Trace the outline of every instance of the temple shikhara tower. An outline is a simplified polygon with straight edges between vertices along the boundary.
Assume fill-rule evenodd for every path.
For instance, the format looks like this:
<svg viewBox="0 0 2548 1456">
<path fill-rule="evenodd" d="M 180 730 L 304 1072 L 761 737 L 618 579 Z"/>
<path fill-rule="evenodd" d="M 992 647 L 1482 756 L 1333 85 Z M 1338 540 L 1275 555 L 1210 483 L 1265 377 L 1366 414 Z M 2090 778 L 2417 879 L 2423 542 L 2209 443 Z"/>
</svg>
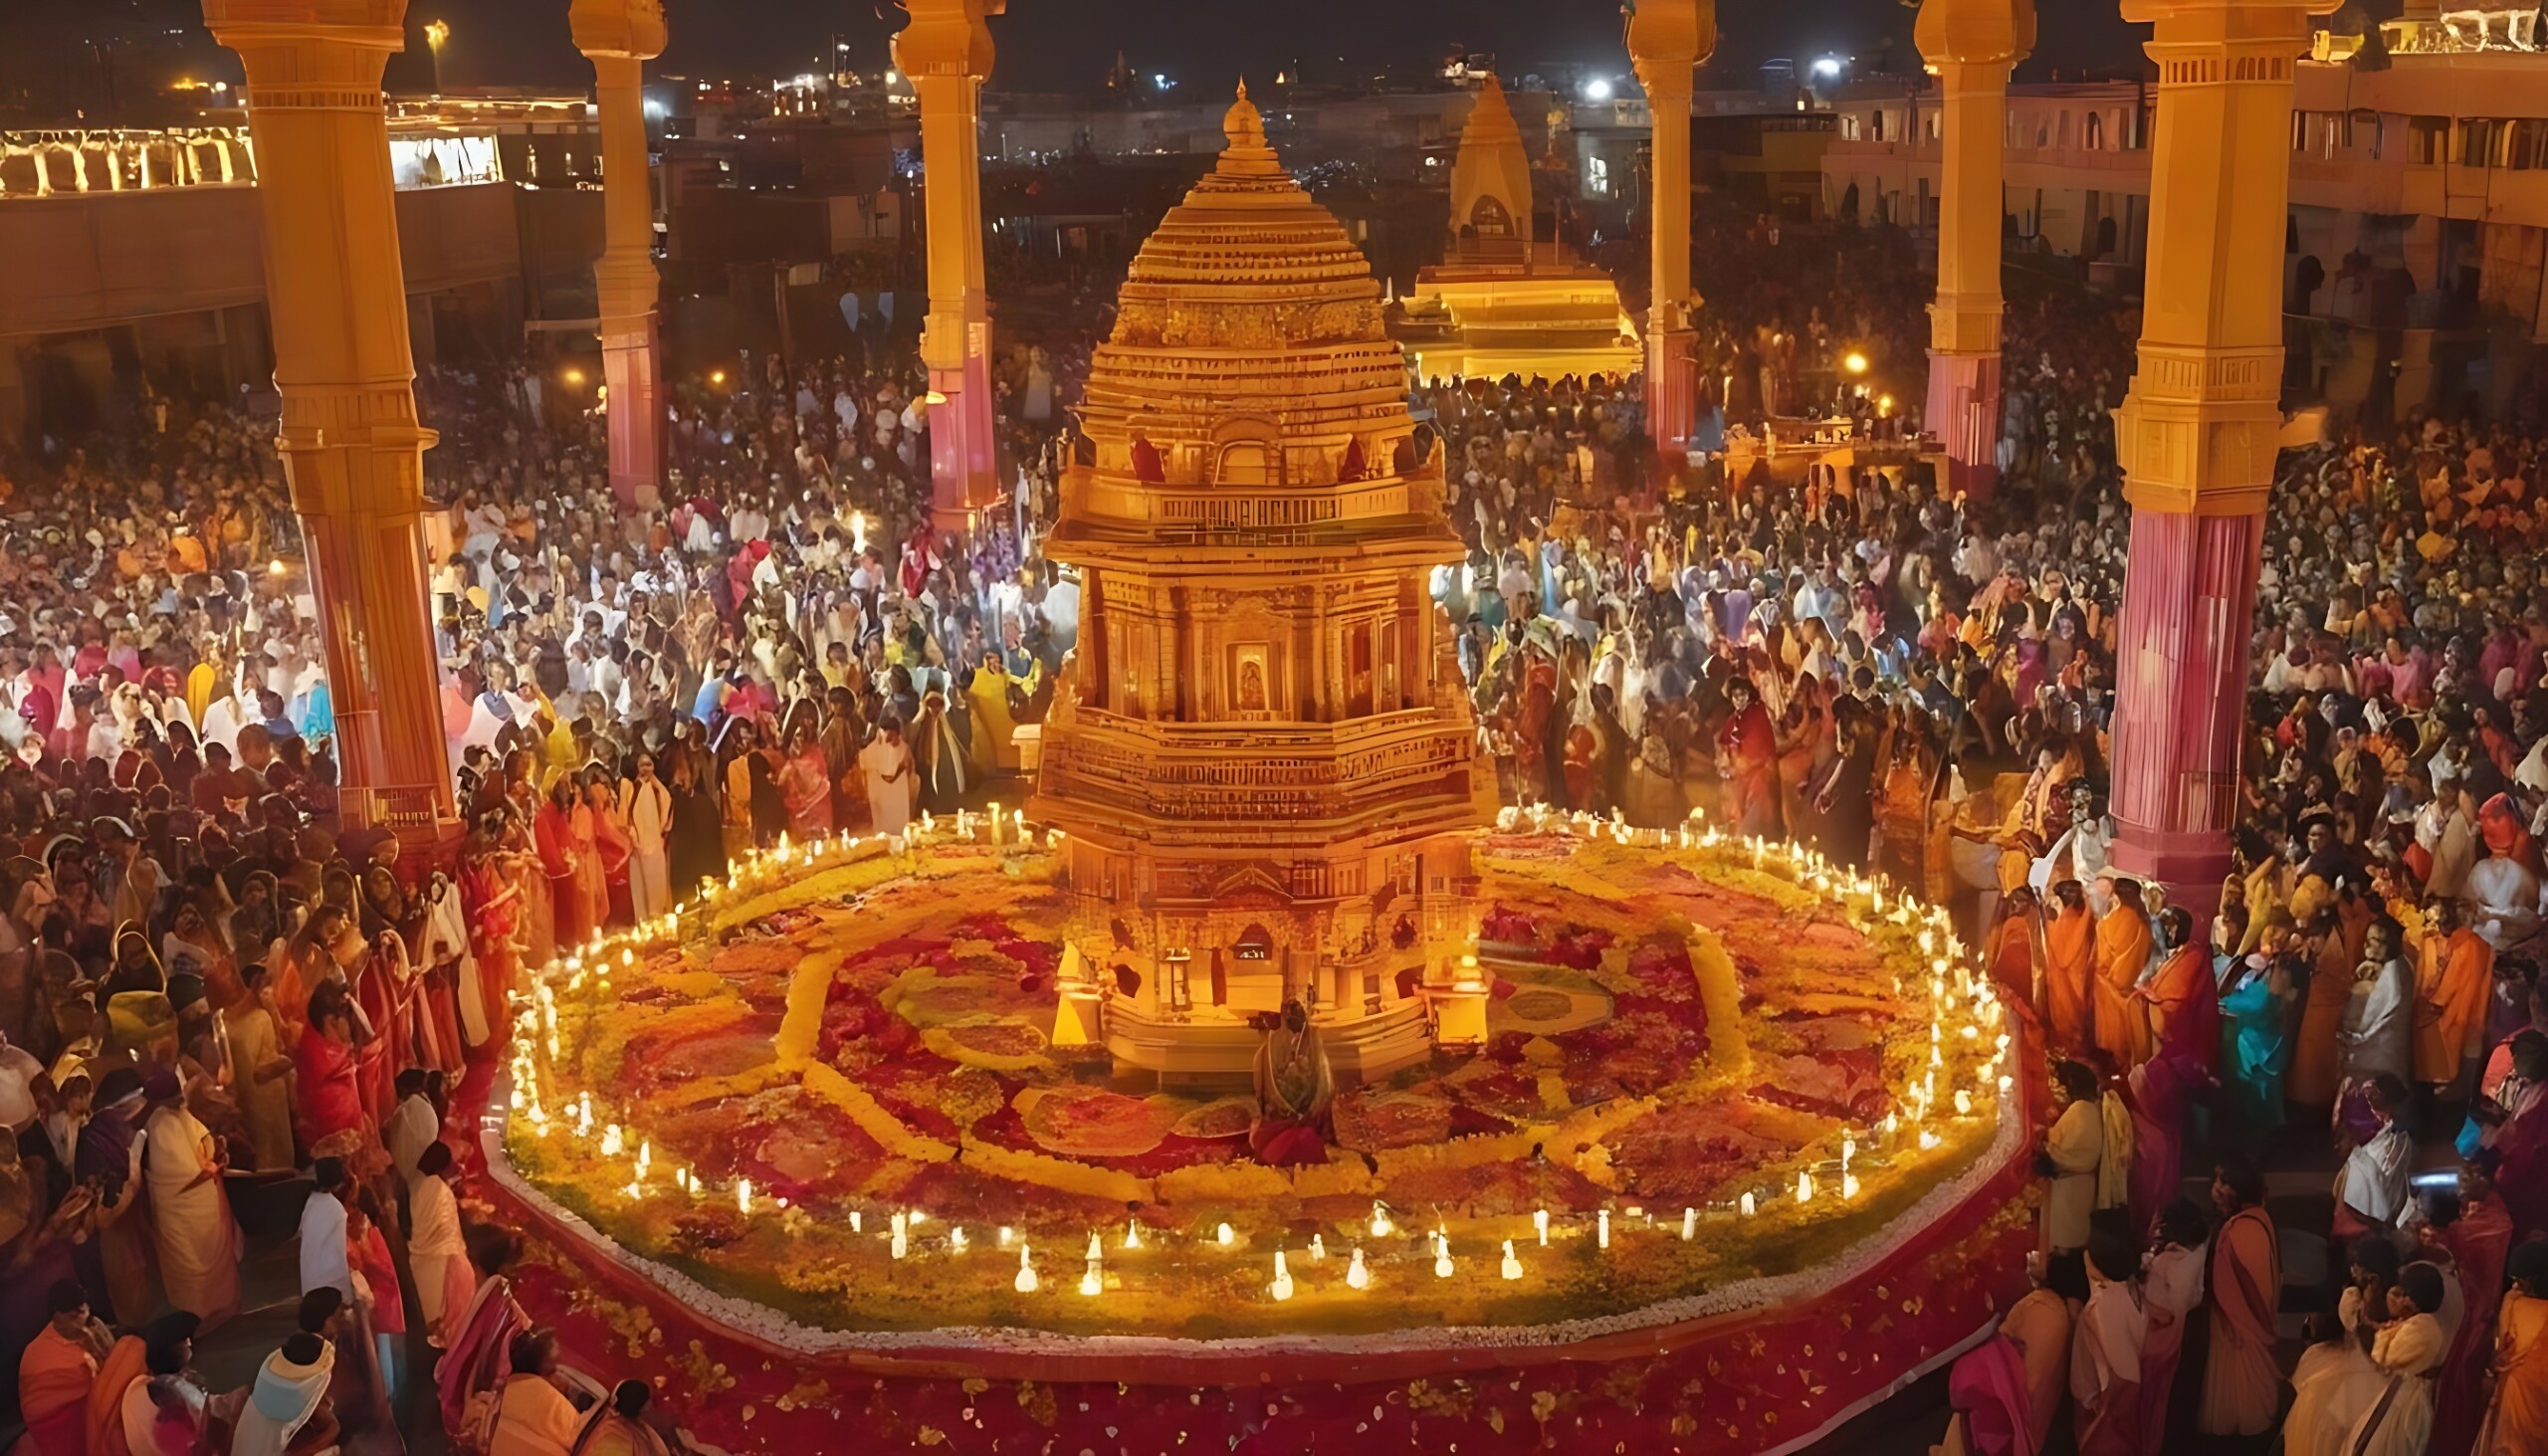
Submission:
<svg viewBox="0 0 2548 1456">
<path fill-rule="evenodd" d="M 1525 142 L 1500 82 L 1490 75 L 1480 91 L 1463 129 L 1451 180 L 1449 237 L 1443 263 L 1421 270 L 1394 332 L 1405 343 L 1419 378 L 1627 374 L 1639 366 L 1643 351 L 1609 275 L 1574 257 L 1560 241 L 1535 239 L 1532 168 Z"/>
<path fill-rule="evenodd" d="M 1428 1055 L 1439 1022 L 1460 1039 L 1481 1030 L 1467 835 L 1494 814 L 1494 778 L 1479 757 L 1449 635 L 1427 593 L 1428 570 L 1462 554 L 1443 515 L 1439 449 L 1408 415 L 1400 348 L 1383 333 L 1380 290 L 1348 235 L 1284 171 L 1242 87 L 1217 165 L 1166 219 L 1132 265 L 1112 337 L 1095 351 L 1083 420 L 1087 443 L 1067 476 L 1049 553 L 1079 570 L 1085 595 L 1079 648 L 1047 726 L 1033 817 L 1067 832 L 1068 870 L 1078 901 L 1056 1041 L 1102 1039 L 1119 1063 L 1177 1080 L 1245 1077 L 1262 1038 L 1249 1019 L 1297 998 L 1311 1011 L 1341 1078 L 1372 1077 Z"/>
</svg>

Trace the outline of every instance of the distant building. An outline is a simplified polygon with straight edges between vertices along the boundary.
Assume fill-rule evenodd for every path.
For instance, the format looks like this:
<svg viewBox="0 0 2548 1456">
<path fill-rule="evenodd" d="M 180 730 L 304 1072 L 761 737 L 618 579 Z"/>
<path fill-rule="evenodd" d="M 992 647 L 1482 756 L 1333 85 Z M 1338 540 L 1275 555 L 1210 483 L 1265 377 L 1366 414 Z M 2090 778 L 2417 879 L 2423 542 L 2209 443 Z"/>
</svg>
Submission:
<svg viewBox="0 0 2548 1456">
<path fill-rule="evenodd" d="M 2536 35 L 2473 12 L 2443 21 L 2387 21 L 2372 39 L 2324 32 L 2297 72 L 2285 277 L 2287 384 L 2344 412 L 2363 407 L 2382 417 L 2422 404 L 2505 406 L 2548 335 L 2548 59 Z M 2010 93 L 2006 215 L 2014 254 L 2067 264 L 2096 283 L 2135 288 L 2147 241 L 2155 89 L 2142 81 L 2013 86 Z M 1937 91 L 1917 83 L 1855 86 L 1837 102 L 1837 129 L 1822 162 L 1823 203 L 1834 216 L 1924 229 L 1936 224 L 1942 118 Z"/>
<path fill-rule="evenodd" d="M 156 387 L 228 392 L 268 389 L 273 368 L 254 150 L 241 112 L 215 111 L 185 128 L 0 131 L 0 256 L 13 260 L 9 288 L 0 289 L 0 441 L 21 442 L 32 428 L 72 432 L 94 422 L 103 402 L 149 379 Z M 598 138 L 584 98 L 503 93 L 392 102 L 389 138 L 412 334 L 418 360 L 510 354 L 529 319 L 593 313 L 591 266 L 600 249 Z"/>
</svg>

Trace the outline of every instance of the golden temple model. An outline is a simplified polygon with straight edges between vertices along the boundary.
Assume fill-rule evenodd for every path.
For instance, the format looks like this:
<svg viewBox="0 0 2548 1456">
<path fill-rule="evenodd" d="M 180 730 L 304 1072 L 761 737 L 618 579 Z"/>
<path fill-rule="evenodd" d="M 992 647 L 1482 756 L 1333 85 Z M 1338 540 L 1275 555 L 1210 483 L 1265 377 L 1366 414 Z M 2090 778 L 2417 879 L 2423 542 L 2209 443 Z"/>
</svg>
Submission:
<svg viewBox="0 0 2548 1456">
<path fill-rule="evenodd" d="M 1253 1021 L 1301 1000 L 1341 1081 L 1365 1081 L 1429 1056 L 1435 1043 L 1483 1039 L 1485 980 L 1471 957 L 1477 914 L 1467 836 L 1493 819 L 1495 780 L 1480 758 L 1449 631 L 1428 594 L 1428 571 L 1463 554 L 1444 517 L 1440 452 L 1408 414 L 1401 349 L 1385 335 L 1380 287 L 1344 229 L 1284 171 L 1241 85 L 1218 163 L 1167 217 L 1130 267 L 1114 331 L 1092 360 L 1079 458 L 1067 473 L 1048 554 L 1078 569 L 1084 597 L 1079 645 L 1044 732 L 1034 818 L 1061 831 L 1077 908 L 1066 950 L 1054 1044 L 1104 1044 L 1118 1064 L 1181 1083 L 1245 1081 L 1264 1035 Z"/>
<path fill-rule="evenodd" d="M 1450 226 L 1444 262 L 1421 270 L 1391 332 L 1405 344 L 1419 379 L 1490 378 L 1632 373 L 1642 365 L 1642 348 L 1608 274 L 1576 258 L 1560 241 L 1535 239 L 1532 163 L 1499 80 L 1489 74 L 1465 123 L 1452 169 Z"/>
</svg>

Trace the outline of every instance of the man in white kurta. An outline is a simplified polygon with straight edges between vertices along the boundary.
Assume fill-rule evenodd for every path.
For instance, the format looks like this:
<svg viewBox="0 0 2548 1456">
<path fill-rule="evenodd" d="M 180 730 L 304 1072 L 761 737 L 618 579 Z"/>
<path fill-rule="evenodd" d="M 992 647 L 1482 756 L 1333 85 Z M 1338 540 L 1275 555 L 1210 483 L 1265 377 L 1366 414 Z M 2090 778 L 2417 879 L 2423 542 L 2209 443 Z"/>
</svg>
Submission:
<svg viewBox="0 0 2548 1456">
<path fill-rule="evenodd" d="M 453 1162 L 448 1144 L 430 1144 L 418 1161 L 418 1174 L 410 1185 L 409 1206 L 413 1230 L 408 1247 L 420 1308 L 433 1344 L 442 1345 L 441 1333 L 447 1318 L 466 1305 L 468 1295 L 474 1292 L 474 1276 L 466 1259 L 463 1229 L 455 1194 L 447 1176 Z"/>
<path fill-rule="evenodd" d="M 670 791 L 659 779 L 653 755 L 640 753 L 636 761 L 634 777 L 621 783 L 620 810 L 627 824 L 632 846 L 629 883 L 633 914 L 641 922 L 660 916 L 673 907 L 669 883 L 667 838 L 672 810 Z"/>
<path fill-rule="evenodd" d="M 170 1304 L 197 1317 L 207 1329 L 238 1312 L 240 1238 L 222 1183 L 223 1164 L 211 1134 L 186 1108 L 177 1078 L 165 1070 L 153 1074 L 144 1090 L 152 1108 L 144 1122 L 143 1169 L 150 1193 L 149 1206 L 164 1283 Z"/>
<path fill-rule="evenodd" d="M 299 1226 L 299 1264 L 301 1293 L 306 1294 L 321 1287 L 333 1287 L 350 1303 L 356 1294 L 349 1262 L 348 1219 L 344 1199 L 352 1194 L 350 1175 L 337 1158 L 319 1158 L 314 1166 L 315 1189 L 305 1203 Z"/>
<path fill-rule="evenodd" d="M 888 719 L 877 738 L 863 747 L 857 760 L 865 779 L 874 832 L 898 839 L 905 833 L 911 819 L 915 777 L 912 755 L 898 722 Z"/>
<path fill-rule="evenodd" d="M 2382 1123 L 2376 1135 L 2352 1148 L 2338 1174 L 2335 1191 L 2340 1207 L 2340 1225 L 2344 1212 L 2377 1230 L 2394 1229 L 2410 1203 L 2410 1165 L 2413 1155 L 2413 1143 L 2396 1121 L 2385 1099 L 2375 1089 L 2368 1102 Z"/>
<path fill-rule="evenodd" d="M 2387 950 L 2390 933 L 2385 926 L 2375 926 L 2366 940 L 2365 963 L 2360 967 L 2343 1016 L 2339 1037 L 2341 1075 L 2346 1084 L 2365 1083 L 2384 1073 L 2408 1080 L 2413 1070 L 2414 976 L 2407 960 Z"/>
</svg>

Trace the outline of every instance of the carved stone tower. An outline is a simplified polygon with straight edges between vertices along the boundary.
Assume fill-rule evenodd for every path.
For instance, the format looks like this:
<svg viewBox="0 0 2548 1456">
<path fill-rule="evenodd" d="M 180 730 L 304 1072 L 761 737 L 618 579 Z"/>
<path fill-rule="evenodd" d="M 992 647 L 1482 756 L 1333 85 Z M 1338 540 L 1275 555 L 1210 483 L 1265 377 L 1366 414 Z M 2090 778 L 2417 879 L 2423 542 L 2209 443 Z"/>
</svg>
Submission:
<svg viewBox="0 0 2548 1456">
<path fill-rule="evenodd" d="M 1113 336 L 1096 350 L 1082 420 L 1088 443 L 1066 478 L 1049 553 L 1081 573 L 1080 647 L 1045 732 L 1035 818 L 1064 830 L 1078 914 L 1058 1041 L 1102 1037 L 1119 1062 L 1182 1081 L 1244 1077 L 1258 1042 L 1249 1018 L 1298 997 L 1320 1023 L 1340 1076 L 1375 1076 L 1428 1054 L 1438 1008 L 1474 991 L 1475 972 L 1460 973 L 1474 922 L 1466 834 L 1492 818 L 1495 796 L 1427 573 L 1463 552 L 1444 517 L 1439 449 L 1408 415 L 1400 350 L 1384 333 L 1380 287 L 1344 230 L 1285 173 L 1242 87 L 1218 164 L 1166 219 L 1130 268 Z"/>
</svg>

